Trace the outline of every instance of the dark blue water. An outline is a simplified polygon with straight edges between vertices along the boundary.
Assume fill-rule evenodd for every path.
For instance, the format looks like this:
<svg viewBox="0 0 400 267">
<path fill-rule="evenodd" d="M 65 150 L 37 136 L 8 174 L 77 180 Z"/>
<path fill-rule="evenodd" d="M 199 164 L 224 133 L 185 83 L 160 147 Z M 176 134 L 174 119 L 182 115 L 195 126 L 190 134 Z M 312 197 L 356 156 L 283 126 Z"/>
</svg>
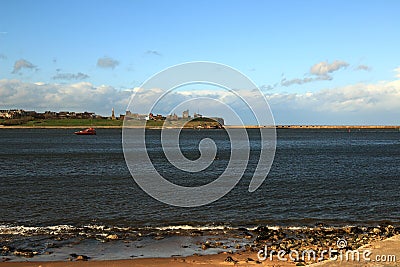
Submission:
<svg viewBox="0 0 400 267">
<path fill-rule="evenodd" d="M 321 222 L 330 225 L 374 225 L 384 222 L 400 225 L 400 132 L 396 130 L 356 131 L 283 129 L 277 130 L 278 139 L 275 159 L 271 171 L 261 187 L 255 193 L 249 193 L 247 189 L 258 158 L 259 144 L 257 130 L 248 130 L 252 143 L 252 152 L 246 173 L 237 186 L 223 198 L 209 205 L 196 208 L 184 208 L 172 207 L 154 200 L 137 186 L 126 167 L 121 144 L 121 129 L 98 129 L 97 136 L 75 136 L 72 129 L 0 129 L 0 226 L 38 226 L 67 225 L 81 226 L 89 224 L 130 227 L 181 225 L 211 225 L 256 226 L 261 224 L 291 226 L 311 226 Z M 160 131 L 150 130 L 147 138 L 155 164 L 168 179 L 178 184 L 189 186 L 204 184 L 218 177 L 226 167 L 230 152 L 229 139 L 223 130 L 183 130 L 181 137 L 182 152 L 189 158 L 194 159 L 199 156 L 198 143 L 205 136 L 217 141 L 218 159 L 204 172 L 191 175 L 176 170 L 163 158 L 161 148 L 158 144 Z"/>
</svg>

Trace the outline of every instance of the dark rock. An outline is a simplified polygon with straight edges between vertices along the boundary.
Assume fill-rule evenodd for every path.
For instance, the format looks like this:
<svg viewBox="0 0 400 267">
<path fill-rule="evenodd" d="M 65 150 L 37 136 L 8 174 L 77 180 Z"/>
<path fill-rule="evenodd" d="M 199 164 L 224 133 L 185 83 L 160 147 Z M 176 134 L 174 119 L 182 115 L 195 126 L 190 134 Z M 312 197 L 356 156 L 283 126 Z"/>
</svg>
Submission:
<svg viewBox="0 0 400 267">
<path fill-rule="evenodd" d="M 202 250 L 205 250 L 209 248 L 210 246 L 208 244 L 204 243 L 201 245 Z"/>
<path fill-rule="evenodd" d="M 343 230 L 348 234 L 362 234 L 365 232 L 362 229 L 356 226 L 352 226 L 348 227 L 345 227 Z"/>
<path fill-rule="evenodd" d="M 7 246 L 3 246 L 2 249 L 4 252 L 7 252 L 11 250 L 11 248 Z"/>
<path fill-rule="evenodd" d="M 229 256 L 223 261 L 227 262 L 231 262 L 236 263 L 239 261 L 233 259 L 231 256 Z"/>
<path fill-rule="evenodd" d="M 384 222 L 382 222 L 379 227 L 382 228 L 384 228 L 392 224 L 390 223 L 392 222 L 386 221 Z"/>
<path fill-rule="evenodd" d="M 90 258 L 87 256 L 83 255 L 79 255 L 76 257 L 76 261 L 86 261 Z"/>
<path fill-rule="evenodd" d="M 370 233 L 378 235 L 382 232 L 380 228 L 374 227 L 376 228 L 371 229 Z"/>
<path fill-rule="evenodd" d="M 258 234 L 256 240 L 257 241 L 264 240 L 268 240 L 271 234 L 271 230 L 267 227 L 263 226 L 259 227 L 258 227 L 256 231 Z"/>
<path fill-rule="evenodd" d="M 80 255 L 73 253 L 69 255 L 77 261 L 86 261 L 91 257 L 89 257 L 85 255 Z"/>
<path fill-rule="evenodd" d="M 246 231 L 245 233 L 244 231 L 244 235 L 246 239 L 250 239 L 254 236 L 252 234 Z"/>
<path fill-rule="evenodd" d="M 203 232 L 199 230 L 193 230 L 190 234 L 193 236 L 202 236 L 203 234 Z"/>
</svg>

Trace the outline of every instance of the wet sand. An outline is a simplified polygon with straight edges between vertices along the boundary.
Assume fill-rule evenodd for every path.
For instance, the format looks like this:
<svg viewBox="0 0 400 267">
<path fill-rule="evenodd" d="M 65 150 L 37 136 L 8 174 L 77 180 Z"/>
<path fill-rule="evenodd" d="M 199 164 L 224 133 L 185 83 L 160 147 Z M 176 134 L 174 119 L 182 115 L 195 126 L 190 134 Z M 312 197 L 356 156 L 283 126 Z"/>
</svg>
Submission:
<svg viewBox="0 0 400 267">
<path fill-rule="evenodd" d="M 272 265 L 284 267 L 289 266 L 296 266 L 296 264 L 292 262 L 282 262 L 275 260 L 271 263 L 271 261 L 267 261 L 263 262 L 257 261 L 257 252 L 239 252 L 234 254 L 223 253 L 215 255 L 208 255 L 200 256 L 198 255 L 186 257 L 158 258 L 147 258 L 127 260 L 99 261 L 84 261 L 62 262 L 6 262 L 0 263 L 0 267 L 6 266 L 15 267 L 65 267 L 72 266 L 93 267 L 97 266 L 102 267 L 115 267 L 113 266 L 130 267 L 154 267 L 158 266 L 163 267 L 168 267 L 175 266 L 179 267 L 200 266 L 204 267 L 225 266 L 270 266 Z"/>
</svg>

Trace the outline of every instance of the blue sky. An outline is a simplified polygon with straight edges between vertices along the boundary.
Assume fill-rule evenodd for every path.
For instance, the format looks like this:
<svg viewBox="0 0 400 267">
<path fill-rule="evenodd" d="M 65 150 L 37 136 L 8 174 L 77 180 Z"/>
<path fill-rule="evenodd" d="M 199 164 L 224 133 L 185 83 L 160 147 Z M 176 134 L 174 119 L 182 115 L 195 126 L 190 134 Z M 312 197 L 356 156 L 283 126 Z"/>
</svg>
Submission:
<svg viewBox="0 0 400 267">
<path fill-rule="evenodd" d="M 152 75 L 172 65 L 192 61 L 211 61 L 225 64 L 237 69 L 253 80 L 263 91 L 269 101 L 277 123 L 342 124 L 399 124 L 400 90 L 399 79 L 397 69 L 400 65 L 400 36 L 399 1 L 193 1 L 13 1 L 0 1 L 0 109 L 11 108 L 93 111 L 107 116 L 112 106 L 121 114 L 126 108 L 128 91 L 138 86 Z"/>
</svg>

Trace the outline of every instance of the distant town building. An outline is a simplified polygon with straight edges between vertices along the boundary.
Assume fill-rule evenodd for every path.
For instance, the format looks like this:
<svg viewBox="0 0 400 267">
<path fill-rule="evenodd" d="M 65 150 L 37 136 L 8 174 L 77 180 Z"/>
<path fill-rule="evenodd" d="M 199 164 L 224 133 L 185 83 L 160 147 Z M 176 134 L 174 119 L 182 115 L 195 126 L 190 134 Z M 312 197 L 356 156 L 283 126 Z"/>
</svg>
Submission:
<svg viewBox="0 0 400 267">
<path fill-rule="evenodd" d="M 194 118 L 202 118 L 202 115 L 197 113 L 194 113 L 193 117 L 194 115 Z"/>
<path fill-rule="evenodd" d="M 190 118 L 189 114 L 189 110 L 185 110 L 184 112 L 183 110 L 182 117 L 184 119 L 186 119 Z"/>
<path fill-rule="evenodd" d="M 86 119 L 96 117 L 95 113 L 89 112 L 76 112 L 62 111 L 58 112 L 46 111 L 44 113 L 40 113 L 35 111 L 27 111 L 20 109 L 11 109 L 9 110 L 0 110 L 0 119 L 17 119 L 31 117 L 29 118 L 40 119 L 64 119 L 69 118 L 82 119 Z"/>
<path fill-rule="evenodd" d="M 112 112 L 111 119 L 114 120 L 116 119 L 115 114 L 114 108 L 112 108 Z"/>
<path fill-rule="evenodd" d="M 149 119 L 147 120 L 164 120 L 167 118 L 165 117 L 160 114 L 155 115 L 152 113 L 149 114 Z"/>
<path fill-rule="evenodd" d="M 180 118 L 176 115 L 178 114 L 173 113 L 175 114 L 171 114 L 166 117 L 167 119 L 168 120 L 172 121 L 176 121 Z"/>
<path fill-rule="evenodd" d="M 152 113 L 146 114 L 132 113 L 132 112 L 128 110 L 127 109 L 124 117 L 124 115 L 120 115 L 119 119 L 134 120 L 165 120 L 174 121 L 183 120 L 188 121 L 191 117 L 189 114 L 189 110 L 187 110 L 183 111 L 182 116 L 183 117 L 180 117 L 175 113 L 167 115 L 166 117 L 160 114 L 156 115 Z M 220 125 L 224 126 L 224 120 L 223 118 L 215 117 L 211 117 L 212 120 L 217 121 Z M 202 114 L 196 113 L 194 113 L 193 116 L 195 118 L 204 118 Z"/>
</svg>

